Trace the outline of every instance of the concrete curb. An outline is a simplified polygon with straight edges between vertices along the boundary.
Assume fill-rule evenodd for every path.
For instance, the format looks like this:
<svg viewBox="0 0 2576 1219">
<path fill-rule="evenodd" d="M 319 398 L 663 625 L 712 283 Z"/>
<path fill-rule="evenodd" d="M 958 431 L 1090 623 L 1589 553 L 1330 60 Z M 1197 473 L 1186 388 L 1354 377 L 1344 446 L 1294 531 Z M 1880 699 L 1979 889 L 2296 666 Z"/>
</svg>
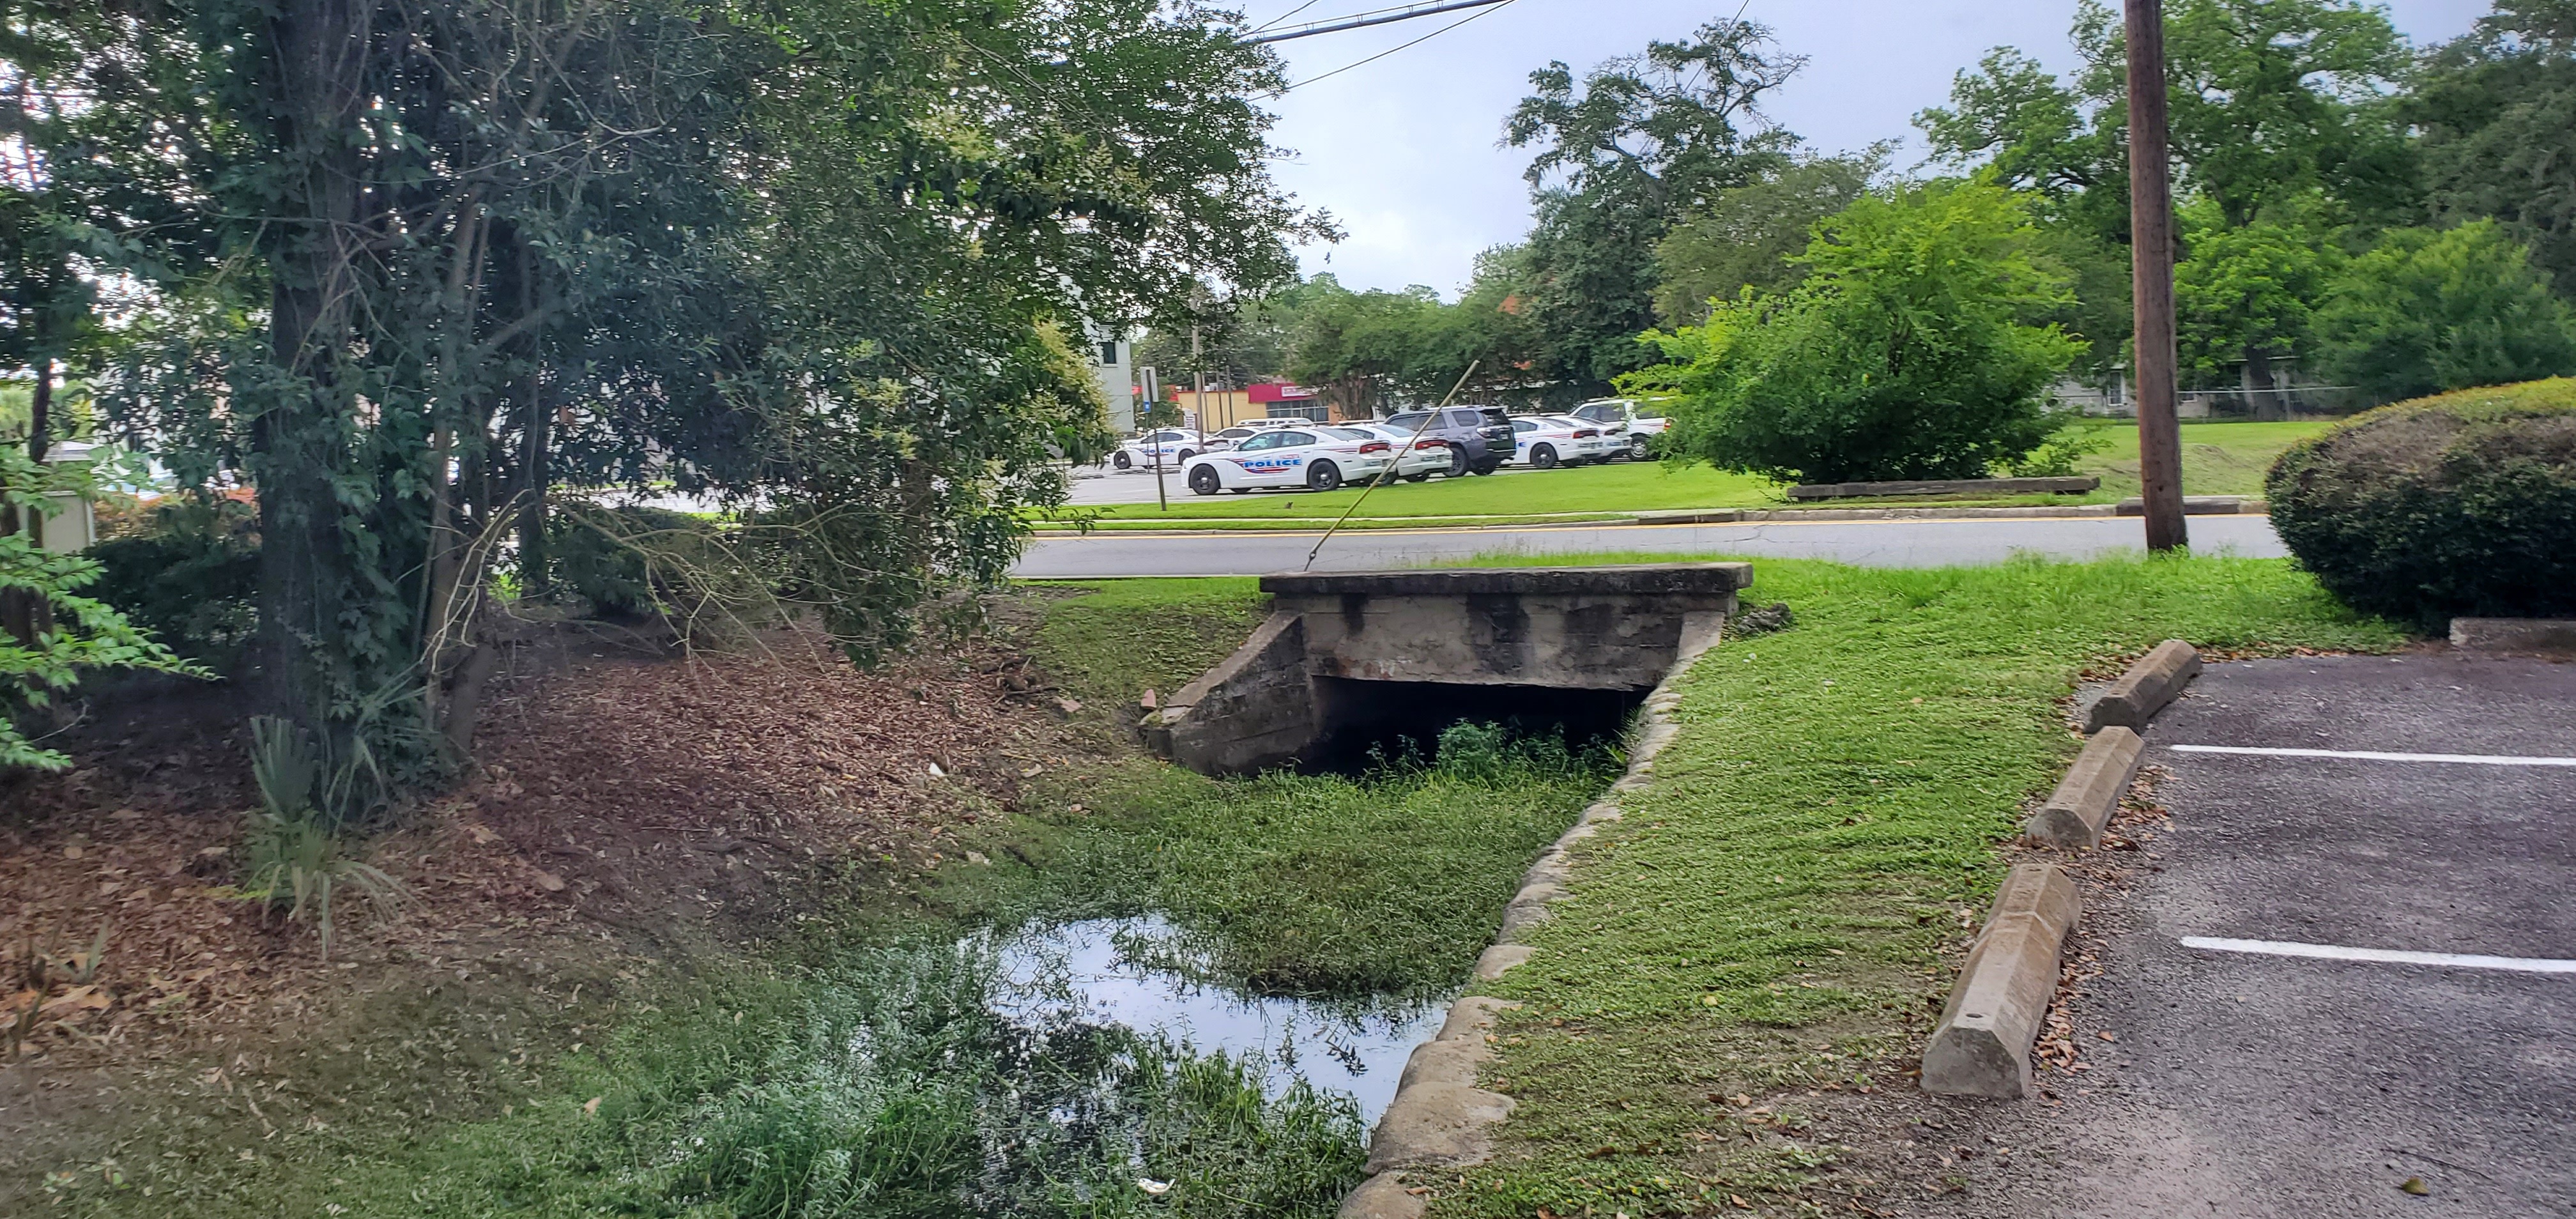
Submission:
<svg viewBox="0 0 2576 1219">
<path fill-rule="evenodd" d="M 2576 651 L 2576 619 L 2483 618 L 2455 617 L 2450 622 L 2449 640 L 2454 647 L 2475 651 L 2516 653 Z"/>
<path fill-rule="evenodd" d="M 2143 742 L 2135 731 L 2115 724 L 2092 735 L 2071 768 L 2037 812 L 2024 823 L 2025 833 L 2034 840 L 2059 848 L 2089 848 L 2099 844 L 2103 830 L 2142 762 Z"/>
<path fill-rule="evenodd" d="M 1484 1162 L 1492 1153 L 1490 1127 L 1513 1111 L 1511 1098 L 1475 1087 L 1478 1067 L 1492 1056 L 1486 1037 L 1498 1012 L 1519 1006 L 1490 996 L 1468 995 L 1453 1003 L 1438 1037 L 1415 1048 L 1400 1079 L 1398 1091 L 1372 1132 L 1366 1171 L 1373 1175 L 1343 1200 L 1338 1219 L 1420 1219 L 1428 1203 L 1406 1190 L 1405 1171 L 1449 1172 Z M 1551 905 L 1567 896 L 1575 847 L 1623 816 L 1617 798 L 1650 785 L 1653 760 L 1680 732 L 1669 718 L 1681 701 L 1674 683 L 1723 637 L 1724 614 L 1696 611 L 1685 617 L 1680 648 L 1660 683 L 1644 699 L 1626 773 L 1530 866 L 1506 911 L 1496 942 L 1482 953 L 1473 973 L 1477 981 L 1492 981 L 1536 956 L 1536 948 L 1516 942 L 1526 930 L 1552 917 Z"/>
<path fill-rule="evenodd" d="M 2014 867 L 2001 888 L 1922 1057 L 1921 1087 L 1934 1094 L 2007 1099 L 2026 1097 L 2032 1090 L 2029 1055 L 2056 987 L 2060 948 L 2080 916 L 2080 898 L 2071 879 L 2054 863 L 2025 863 Z"/>
<path fill-rule="evenodd" d="M 2131 666 L 2087 712 L 2084 728 L 2088 735 L 2114 725 L 2141 731 L 2158 711 L 2178 697 L 2185 685 L 2200 672 L 2201 663 L 2194 648 L 2182 640 L 2166 640 Z"/>
</svg>

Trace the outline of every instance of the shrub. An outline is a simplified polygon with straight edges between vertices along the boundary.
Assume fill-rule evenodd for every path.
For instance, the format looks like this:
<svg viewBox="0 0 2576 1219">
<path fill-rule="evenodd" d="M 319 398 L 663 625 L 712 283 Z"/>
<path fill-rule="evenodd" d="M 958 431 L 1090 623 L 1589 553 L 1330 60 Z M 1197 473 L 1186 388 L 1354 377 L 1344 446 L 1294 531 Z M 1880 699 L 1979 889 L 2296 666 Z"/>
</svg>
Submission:
<svg viewBox="0 0 2576 1219">
<path fill-rule="evenodd" d="M 712 636 L 735 635 L 746 625 L 767 623 L 785 615 L 771 582 L 754 569 L 750 549 L 706 517 L 641 506 L 605 508 L 572 502 L 557 509 L 549 542 L 563 587 L 588 601 L 600 616 L 624 621 L 660 617 L 685 639 L 700 643 Z"/>
<path fill-rule="evenodd" d="M 1628 393 L 1677 393 L 1671 438 L 1676 453 L 1790 482 L 1973 477 L 2026 458 L 2059 431 L 2060 421 L 2045 410 L 2046 393 L 2082 346 L 2055 326 L 2030 324 L 2069 301 L 2065 277 L 2036 253 L 2038 235 L 2022 199 L 1998 187 L 1973 183 L 1924 185 L 1891 198 L 1868 197 L 1819 224 L 1805 255 L 1808 279 L 1788 294 L 1717 302 L 1706 324 L 1651 337 L 1672 362 L 1622 379 Z"/>
<path fill-rule="evenodd" d="M 124 613 L 135 624 L 149 629 L 181 655 L 229 669 L 257 633 L 258 542 L 255 507 L 235 500 L 219 500 L 208 503 L 184 501 L 159 504 L 143 511 L 139 524 L 122 536 L 97 543 L 87 552 L 101 567 L 93 595 Z"/>
<path fill-rule="evenodd" d="M 2371 411 L 2284 452 L 2266 479 L 2273 522 L 2289 547 L 2326 588 L 2357 608 L 2434 625 L 2451 614 L 2558 615 L 2576 612 L 2576 381 L 2565 378 L 2423 398 Z"/>
<path fill-rule="evenodd" d="M 0 609 L 7 610 L 8 625 L 0 627 L 0 772 L 18 767 L 57 771 L 71 765 L 66 754 L 37 746 L 18 728 L 17 715 L 50 709 L 54 698 L 76 686 L 84 670 L 122 668 L 207 677 L 110 606 L 82 591 L 99 579 L 99 563 L 88 557 L 37 550 L 30 535 L 13 528 L 0 535 Z M 0 446 L 0 517 L 12 522 L 53 510 L 55 496 L 95 494 L 90 462 L 67 462 L 41 467 L 16 446 Z"/>
<path fill-rule="evenodd" d="M 2384 234 L 2377 247 L 2353 260 L 2319 307 L 2315 318 L 2322 372 L 2360 387 L 2382 400 L 2576 373 L 2576 316 L 2550 292 L 2548 276 L 2530 263 L 2529 253 L 2493 221 L 2481 220 L 2449 230 L 2397 229 Z"/>
<path fill-rule="evenodd" d="M 326 961 L 335 926 L 334 904 L 341 890 L 349 890 L 387 916 L 391 914 L 402 896 L 399 884 L 383 871 L 348 854 L 321 806 L 338 803 L 330 789 L 347 785 L 346 773 L 327 774 L 300 727 L 280 718 L 253 718 L 253 771 L 264 806 L 253 814 L 244 845 L 245 879 L 240 892 L 270 909 L 284 907 L 289 923 L 312 922 L 318 931 L 321 955 Z"/>
</svg>

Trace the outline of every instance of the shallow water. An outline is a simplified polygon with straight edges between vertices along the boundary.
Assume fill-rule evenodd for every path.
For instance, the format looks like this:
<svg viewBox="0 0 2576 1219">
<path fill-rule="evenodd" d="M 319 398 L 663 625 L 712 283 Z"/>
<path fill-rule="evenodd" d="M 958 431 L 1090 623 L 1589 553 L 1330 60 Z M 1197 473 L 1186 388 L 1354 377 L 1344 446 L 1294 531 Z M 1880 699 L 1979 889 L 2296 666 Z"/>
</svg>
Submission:
<svg viewBox="0 0 2576 1219">
<path fill-rule="evenodd" d="M 1007 994 L 998 1005 L 1006 1016 L 1074 1014 L 1185 1042 L 1200 1053 L 1217 1051 L 1266 1064 L 1274 1094 L 1295 1079 L 1355 1097 L 1365 1123 L 1372 1123 L 1392 1099 L 1405 1061 L 1415 1045 L 1435 1035 L 1445 1014 L 1445 1005 L 1378 1005 L 1364 1009 L 1347 1004 L 1252 996 L 1135 964 L 1120 945 L 1168 940 L 1172 929 L 1158 917 L 1090 920 L 1023 930 L 998 941 Z"/>
</svg>

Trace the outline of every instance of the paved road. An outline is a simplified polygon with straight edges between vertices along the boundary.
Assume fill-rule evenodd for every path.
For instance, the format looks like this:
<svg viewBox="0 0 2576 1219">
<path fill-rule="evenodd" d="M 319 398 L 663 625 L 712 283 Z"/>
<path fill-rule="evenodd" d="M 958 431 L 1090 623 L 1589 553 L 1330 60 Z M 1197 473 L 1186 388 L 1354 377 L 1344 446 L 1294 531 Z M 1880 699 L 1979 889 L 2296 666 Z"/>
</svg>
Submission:
<svg viewBox="0 0 2576 1219">
<path fill-rule="evenodd" d="M 1714 525 L 1615 525 L 1356 530 L 1335 534 L 1314 563 L 1318 570 L 1386 569 L 1424 565 L 1495 553 L 1546 555 L 1612 552 L 1827 558 L 1861 565 L 1909 567 L 1991 564 L 2025 551 L 2065 559 L 2142 550 L 2141 522 L 2122 518 L 2048 518 L 2044 519 L 1803 522 Z M 1034 541 L 1013 574 L 1026 578 L 1078 578 L 1111 576 L 1254 575 L 1301 568 L 1320 533 L 1258 531 L 1155 533 L 1102 531 L 1085 537 L 1046 537 Z M 2193 516 L 2188 524 L 2196 551 L 2276 558 L 2286 553 L 2265 516 Z"/>
<path fill-rule="evenodd" d="M 2256 662 L 2213 666 L 2147 733 L 2150 761 L 2172 769 L 2160 795 L 2173 814 L 2131 899 L 2104 903 L 2096 942 L 2103 973 L 2074 1011 L 2090 1074 L 2054 1085 L 2060 1104 L 1989 1110 L 1997 1142 L 2022 1148 L 2017 1170 L 1979 1187 L 1990 1216 L 2576 1216 L 2576 902 L 2576 765 L 2551 765 L 2576 758 L 2576 664 L 2418 656 Z M 2420 755 L 2374 758 L 2182 751 L 2177 745 Z M 2510 764 L 2428 760 L 2425 754 L 2514 758 Z"/>
</svg>

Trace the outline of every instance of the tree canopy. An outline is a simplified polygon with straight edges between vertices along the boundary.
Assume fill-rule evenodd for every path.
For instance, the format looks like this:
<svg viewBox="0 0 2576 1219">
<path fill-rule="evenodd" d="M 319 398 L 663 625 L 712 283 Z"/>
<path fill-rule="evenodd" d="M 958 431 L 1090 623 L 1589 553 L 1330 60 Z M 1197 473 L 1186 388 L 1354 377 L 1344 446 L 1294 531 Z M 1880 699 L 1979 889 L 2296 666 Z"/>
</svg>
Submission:
<svg viewBox="0 0 2576 1219">
<path fill-rule="evenodd" d="M 263 703 L 315 729 L 337 763 L 368 758 L 385 775 L 437 769 L 440 739 L 470 734 L 486 576 L 513 533 L 523 583 L 543 587 L 546 502 L 586 487 L 672 485 L 746 510 L 743 544 L 765 547 L 804 605 L 861 657 L 901 642 L 941 590 L 1000 579 L 1023 536 L 1020 508 L 1062 498 L 1058 459 L 1105 443 L 1098 391 L 1065 337 L 1082 323 L 1152 317 L 1197 279 L 1259 288 L 1290 275 L 1289 239 L 1321 231 L 1270 184 L 1263 95 L 1281 86 L 1274 58 L 1222 34 L 1208 11 L 1149 0 L 770 0 L 589 5 L 563 0 L 174 0 L 112 9 L 30 0 L 4 53 L 29 96 L 78 98 L 73 121 L 21 127 L 46 170 L 43 224 L 10 229 L 13 258 L 45 256 L 33 234 L 63 234 L 145 291 L 100 393 L 111 418 L 191 485 L 253 484 L 260 503 Z"/>
</svg>

